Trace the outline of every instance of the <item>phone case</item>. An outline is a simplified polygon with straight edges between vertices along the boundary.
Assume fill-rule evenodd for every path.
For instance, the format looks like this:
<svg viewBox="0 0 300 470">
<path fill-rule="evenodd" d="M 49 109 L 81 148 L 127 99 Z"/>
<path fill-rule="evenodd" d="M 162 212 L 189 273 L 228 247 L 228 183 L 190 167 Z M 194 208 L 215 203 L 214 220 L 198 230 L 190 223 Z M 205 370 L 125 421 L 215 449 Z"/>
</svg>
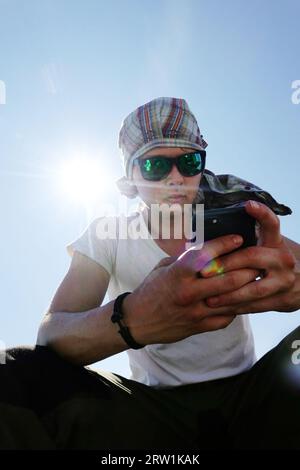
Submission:
<svg viewBox="0 0 300 470">
<path fill-rule="evenodd" d="M 257 241 L 255 227 L 256 220 L 248 214 L 242 204 L 225 208 L 215 209 L 209 209 L 204 211 L 204 241 L 208 241 L 224 235 L 237 234 L 241 235 L 244 241 L 240 248 L 257 245 Z M 193 221 L 193 227 L 195 227 L 195 221 Z"/>
</svg>

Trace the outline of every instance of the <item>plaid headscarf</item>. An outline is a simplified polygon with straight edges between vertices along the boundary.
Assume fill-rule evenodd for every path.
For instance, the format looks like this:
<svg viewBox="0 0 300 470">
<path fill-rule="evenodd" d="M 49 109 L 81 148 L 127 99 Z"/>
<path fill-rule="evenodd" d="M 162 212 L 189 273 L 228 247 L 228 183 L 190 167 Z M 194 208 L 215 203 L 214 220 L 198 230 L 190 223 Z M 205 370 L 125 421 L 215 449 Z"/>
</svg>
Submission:
<svg viewBox="0 0 300 470">
<path fill-rule="evenodd" d="M 119 135 L 119 146 L 122 152 L 123 162 L 126 176 L 116 181 L 120 192 L 130 198 L 134 198 L 137 194 L 137 190 L 132 181 L 132 175 L 133 161 L 151 149 L 158 147 L 188 147 L 197 150 L 204 150 L 208 145 L 201 134 L 195 117 L 190 110 L 185 99 L 162 97 L 153 100 L 141 106 L 127 116 L 123 122 Z M 271 194 L 252 183 L 233 175 L 217 175 L 206 169 L 203 174 L 194 203 L 204 203 L 206 209 L 219 207 L 227 207 L 237 203 L 251 199 L 265 204 L 278 215 L 285 215 L 293 213 L 289 207 L 279 203 L 273 198 Z"/>
<path fill-rule="evenodd" d="M 195 117 L 190 110 L 186 101 L 180 98 L 160 97 L 149 102 L 139 107 L 127 116 L 123 122 L 119 135 L 119 147 L 122 153 L 124 168 L 128 180 L 132 180 L 132 175 L 133 161 L 145 153 L 156 147 L 188 147 L 197 150 L 203 150 L 208 146 L 201 134 Z"/>
</svg>

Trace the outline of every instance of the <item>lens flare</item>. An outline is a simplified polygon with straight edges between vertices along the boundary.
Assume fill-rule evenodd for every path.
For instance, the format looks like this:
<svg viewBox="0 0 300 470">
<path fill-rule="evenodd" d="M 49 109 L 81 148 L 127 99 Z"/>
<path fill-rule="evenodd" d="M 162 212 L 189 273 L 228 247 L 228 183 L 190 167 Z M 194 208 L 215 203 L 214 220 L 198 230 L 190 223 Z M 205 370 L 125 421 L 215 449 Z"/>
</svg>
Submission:
<svg viewBox="0 0 300 470">
<path fill-rule="evenodd" d="M 213 275 L 222 275 L 224 272 L 224 268 L 222 264 L 221 263 L 220 259 L 217 258 L 212 260 L 202 269 L 202 274 Z"/>
<path fill-rule="evenodd" d="M 92 159 L 87 159 L 73 159 L 62 162 L 59 172 L 59 183 L 61 188 L 68 198 L 74 201 L 81 202 L 91 202 L 96 199 L 102 193 L 106 190 L 110 180 L 105 169 L 101 169 L 99 161 Z"/>
</svg>

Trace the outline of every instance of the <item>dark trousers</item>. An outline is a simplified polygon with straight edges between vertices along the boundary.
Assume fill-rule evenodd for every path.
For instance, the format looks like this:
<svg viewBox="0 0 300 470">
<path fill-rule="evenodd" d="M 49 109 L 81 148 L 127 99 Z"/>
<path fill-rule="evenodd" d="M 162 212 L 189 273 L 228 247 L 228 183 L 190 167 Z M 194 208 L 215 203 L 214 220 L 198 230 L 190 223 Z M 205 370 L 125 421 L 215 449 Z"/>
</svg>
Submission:
<svg viewBox="0 0 300 470">
<path fill-rule="evenodd" d="M 38 346 L 31 348 L 19 347 L 6 350 L 6 361 L 0 367 L 0 449 L 189 449 L 300 449 L 300 365 L 295 354 L 295 340 L 300 341 L 300 326 L 266 354 L 249 370 L 238 375 L 222 379 L 159 390 L 109 372 L 95 372 L 86 367 L 72 365 L 64 360 L 49 348 Z"/>
</svg>

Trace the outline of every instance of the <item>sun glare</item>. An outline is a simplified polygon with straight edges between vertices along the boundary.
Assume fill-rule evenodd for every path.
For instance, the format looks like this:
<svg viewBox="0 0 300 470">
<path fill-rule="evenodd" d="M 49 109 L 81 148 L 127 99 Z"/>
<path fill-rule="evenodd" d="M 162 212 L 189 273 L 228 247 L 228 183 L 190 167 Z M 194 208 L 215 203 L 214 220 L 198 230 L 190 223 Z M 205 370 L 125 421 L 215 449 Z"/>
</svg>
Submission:
<svg viewBox="0 0 300 470">
<path fill-rule="evenodd" d="M 94 201 L 103 191 L 110 181 L 106 171 L 101 168 L 99 161 L 91 159 L 73 159 L 63 162 L 59 171 L 59 180 L 60 186 L 64 193 L 72 200 L 77 202 L 86 203 Z"/>
</svg>

